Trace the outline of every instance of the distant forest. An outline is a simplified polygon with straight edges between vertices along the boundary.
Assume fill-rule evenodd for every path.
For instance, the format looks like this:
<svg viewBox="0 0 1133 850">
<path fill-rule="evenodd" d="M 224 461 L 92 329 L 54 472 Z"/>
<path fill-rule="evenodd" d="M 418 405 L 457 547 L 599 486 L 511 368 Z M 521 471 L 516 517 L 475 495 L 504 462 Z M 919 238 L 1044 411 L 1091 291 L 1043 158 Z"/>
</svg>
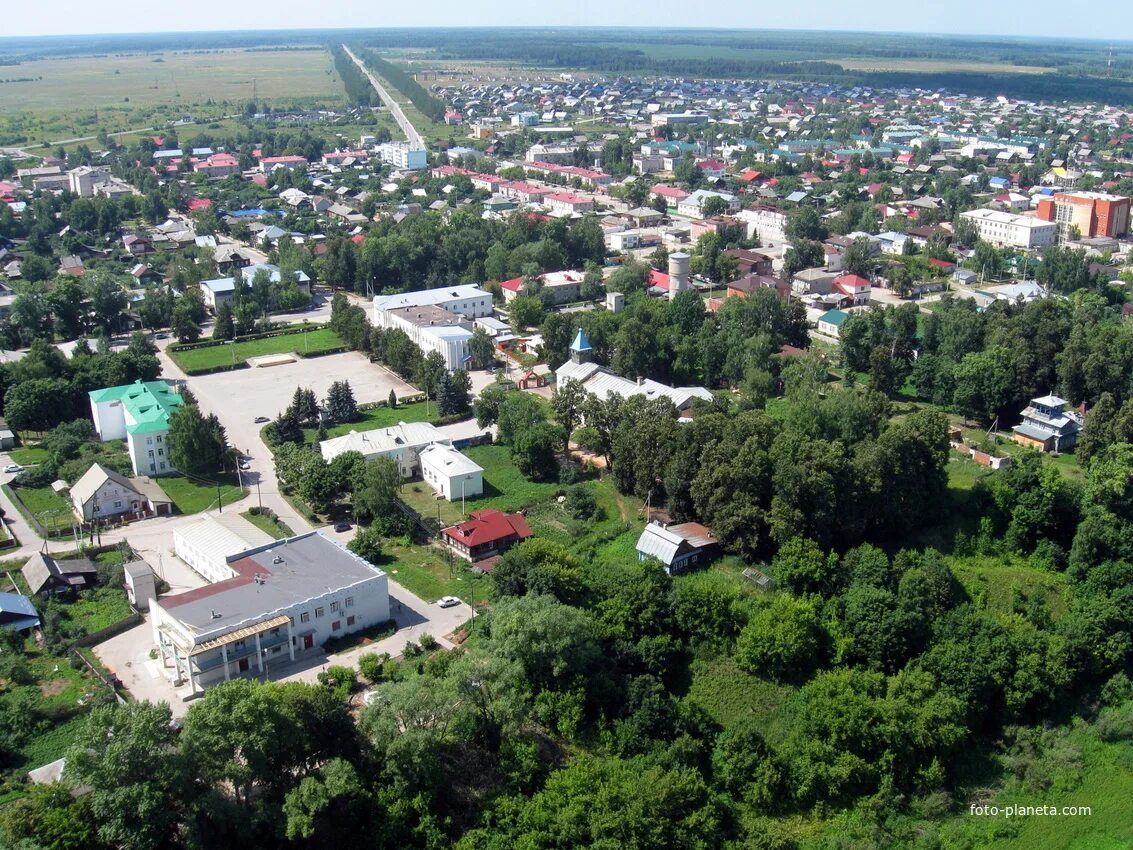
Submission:
<svg viewBox="0 0 1133 850">
<path fill-rule="evenodd" d="M 997 95 L 1046 100 L 1091 100 L 1117 104 L 1133 104 L 1133 43 L 1114 43 L 1110 76 L 1105 76 L 1110 47 L 1102 42 L 997 36 L 992 37 L 802 31 L 702 30 L 598 28 L 482 28 L 474 29 L 266 30 L 259 32 L 172 33 L 10 38 L 0 39 L 0 63 L 9 64 L 40 58 L 145 51 L 170 51 L 362 42 L 370 48 L 432 48 L 440 58 L 472 59 L 623 74 L 672 75 L 715 78 L 808 80 L 845 85 L 939 89 L 970 95 Z M 830 57 L 1018 64 L 1052 69 L 1046 74 L 956 71 L 865 71 L 845 69 L 837 63 L 818 59 Z"/>
</svg>

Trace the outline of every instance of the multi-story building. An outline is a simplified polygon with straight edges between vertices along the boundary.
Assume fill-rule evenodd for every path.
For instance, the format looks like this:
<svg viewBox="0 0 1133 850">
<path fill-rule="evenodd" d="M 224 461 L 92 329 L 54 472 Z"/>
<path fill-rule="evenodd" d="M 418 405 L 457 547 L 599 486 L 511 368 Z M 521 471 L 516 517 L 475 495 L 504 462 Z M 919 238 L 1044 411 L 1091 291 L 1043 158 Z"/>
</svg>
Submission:
<svg viewBox="0 0 1133 850">
<path fill-rule="evenodd" d="M 89 395 L 94 424 L 101 442 L 125 438 L 134 473 L 138 475 L 164 475 L 177 472 L 168 455 L 169 416 L 183 402 L 180 394 L 164 381 L 139 382 L 92 391 Z"/>
<path fill-rule="evenodd" d="M 1075 447 L 1084 419 L 1079 413 L 1066 410 L 1068 401 L 1053 395 L 1048 395 L 1043 397 L 1032 399 L 1028 407 L 1022 411 L 1023 422 L 1013 427 L 1015 442 L 1044 451 L 1063 452 Z"/>
<path fill-rule="evenodd" d="M 411 147 L 407 142 L 387 142 L 378 146 L 377 151 L 378 155 L 382 161 L 396 168 L 406 170 L 415 170 L 425 168 L 427 163 L 427 152 L 423 149 Z"/>
<path fill-rule="evenodd" d="M 79 166 L 67 173 L 70 191 L 74 194 L 83 197 L 93 197 L 96 193 L 96 185 L 109 181 L 110 175 L 109 170 L 88 166 Z"/>
<path fill-rule="evenodd" d="M 392 310 L 409 307 L 434 306 L 471 320 L 492 315 L 494 309 L 491 294 L 473 284 L 461 284 L 459 285 L 385 295 L 378 295 L 373 298 L 374 322 L 377 326 L 387 327 L 383 314 Z"/>
<path fill-rule="evenodd" d="M 972 222 L 976 227 L 979 238 L 996 246 L 1016 248 L 1027 250 L 1041 248 L 1054 244 L 1057 240 L 1057 225 L 1037 218 L 988 209 L 978 209 L 961 213 L 962 217 Z"/>
<path fill-rule="evenodd" d="M 460 316 L 456 316 L 441 307 L 426 305 L 426 306 L 397 308 L 383 311 L 383 327 L 401 329 L 425 356 L 434 351 L 440 353 L 444 360 L 446 368 L 451 371 L 465 368 L 470 357 L 469 342 L 472 336 L 472 322 Z"/>
<path fill-rule="evenodd" d="M 1077 238 L 1118 237 L 1128 233 L 1130 225 L 1130 198 L 1101 192 L 1078 191 L 1058 193 L 1048 198 L 1041 198 L 1038 202 L 1038 216 L 1043 220 L 1057 224 L 1059 238 L 1065 240 L 1074 238 L 1073 229 L 1077 229 Z"/>
<path fill-rule="evenodd" d="M 541 291 L 552 305 L 557 305 L 581 300 L 581 286 L 584 279 L 584 273 L 580 271 L 566 270 L 555 272 L 549 272 L 538 276 L 529 287 L 525 278 L 519 277 L 504 281 L 500 284 L 503 291 L 505 302 L 510 303 L 517 295 Z"/>
<path fill-rule="evenodd" d="M 149 602 L 153 637 L 164 672 L 187 699 L 200 694 L 206 687 L 241 676 L 269 677 L 272 663 L 287 663 L 314 654 L 327 639 L 351 634 L 390 619 L 388 576 L 381 570 L 316 531 L 239 550 L 223 558 L 225 575 L 207 586 Z"/>
<path fill-rule="evenodd" d="M 746 223 L 748 238 L 757 238 L 763 247 L 785 242 L 786 238 L 787 215 L 784 211 L 770 207 L 757 207 L 752 209 L 742 210 L 735 216 Z"/>
<path fill-rule="evenodd" d="M 564 216 L 589 212 L 595 208 L 592 200 L 570 193 L 563 192 L 548 194 L 544 199 L 544 204 L 553 215 Z"/>
<path fill-rule="evenodd" d="M 323 457 L 328 463 L 338 456 L 347 452 L 357 452 L 367 460 L 379 457 L 388 457 L 396 463 L 402 478 L 412 478 L 420 472 L 420 455 L 423 449 L 431 445 L 451 445 L 451 439 L 430 423 L 401 423 L 394 426 L 362 432 L 353 431 L 341 436 L 322 441 L 318 446 Z"/>
</svg>

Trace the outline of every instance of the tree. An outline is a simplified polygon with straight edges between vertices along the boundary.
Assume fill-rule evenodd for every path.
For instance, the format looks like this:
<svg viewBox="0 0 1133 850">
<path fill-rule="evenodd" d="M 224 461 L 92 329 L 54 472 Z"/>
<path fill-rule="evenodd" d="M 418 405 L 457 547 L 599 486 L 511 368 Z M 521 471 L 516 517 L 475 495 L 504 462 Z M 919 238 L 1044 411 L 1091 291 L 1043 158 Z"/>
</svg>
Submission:
<svg viewBox="0 0 1133 850">
<path fill-rule="evenodd" d="M 355 517 L 359 522 L 382 521 L 387 520 L 399 512 L 397 506 L 397 496 L 400 485 L 400 474 L 396 462 L 386 457 L 378 457 L 366 462 L 362 468 L 356 472 L 352 488 L 353 495 L 352 502 Z"/>
<path fill-rule="evenodd" d="M 844 273 L 853 274 L 868 278 L 874 264 L 872 253 L 869 240 L 864 237 L 859 237 L 852 242 L 843 257 L 842 268 Z"/>
<path fill-rule="evenodd" d="M 227 452 L 223 431 L 218 422 L 214 424 L 204 417 L 196 405 L 181 404 L 169 417 L 169 432 L 166 441 L 170 463 L 178 470 L 186 474 L 211 476 L 220 471 Z"/>
<path fill-rule="evenodd" d="M 564 454 L 569 451 L 569 444 L 571 435 L 581 422 L 585 404 L 589 394 L 580 382 L 571 377 L 556 385 L 551 402 L 554 419 L 560 426 L 564 434 L 563 443 Z"/>
<path fill-rule="evenodd" d="M 433 349 L 419 362 L 414 379 L 417 386 L 426 393 L 427 398 L 431 397 L 436 399 L 441 382 L 446 373 L 446 366 L 443 355 Z"/>
<path fill-rule="evenodd" d="M 345 830 L 357 835 L 371 834 L 379 828 L 375 814 L 377 803 L 366 791 L 361 779 L 351 763 L 337 757 L 324 764 L 315 775 L 306 777 L 288 792 L 283 804 L 283 812 L 286 817 L 286 832 L 289 840 L 315 842 L 313 846 L 328 846 L 339 843 Z"/>
<path fill-rule="evenodd" d="M 328 417 L 333 423 L 345 423 L 355 421 L 358 417 L 357 404 L 351 386 L 347 380 L 333 382 L 329 389 L 325 404 Z"/>
<path fill-rule="evenodd" d="M 539 326 L 543 321 L 546 311 L 543 301 L 538 297 L 526 295 L 517 295 L 508 306 L 508 316 L 511 327 L 517 334 L 524 332 L 527 328 Z"/>
<path fill-rule="evenodd" d="M 120 283 L 109 274 L 98 269 L 84 276 L 83 283 L 87 298 L 90 303 L 91 312 L 97 325 L 109 332 L 116 327 L 127 304 L 126 294 Z"/>
<path fill-rule="evenodd" d="M 204 317 L 203 303 L 200 302 L 200 294 L 192 295 L 193 289 L 190 289 L 178 297 L 172 311 L 170 327 L 180 343 L 190 343 L 195 342 L 199 339 L 201 331 L 200 325 Z"/>
<path fill-rule="evenodd" d="M 700 213 L 703 218 L 710 218 L 727 212 L 728 205 L 725 199 L 717 195 L 709 195 L 702 200 L 700 206 Z"/>
<path fill-rule="evenodd" d="M 483 413 L 485 423 L 489 421 L 492 406 L 497 405 L 494 420 L 497 425 L 497 439 L 501 444 L 513 446 L 521 434 L 533 427 L 545 421 L 543 410 L 538 400 L 530 394 L 506 390 L 501 387 L 497 392 L 494 387 L 488 399 L 484 399 L 487 389 L 481 393 L 481 400 L 484 404 L 477 407 L 478 424 Z"/>
<path fill-rule="evenodd" d="M 461 369 L 450 374 L 445 372 L 438 390 L 438 413 L 442 416 L 453 416 L 466 414 L 469 410 L 471 405 L 471 378 L 467 372 Z"/>
<path fill-rule="evenodd" d="M 37 378 L 23 381 L 8 388 L 4 396 L 4 413 L 10 427 L 17 431 L 46 431 L 63 421 L 71 419 L 74 406 L 71 386 L 68 381 L 58 378 Z"/>
<path fill-rule="evenodd" d="M 485 329 L 481 327 L 475 327 L 469 342 L 469 353 L 474 363 L 483 368 L 491 366 L 495 360 L 495 345 Z"/>
<path fill-rule="evenodd" d="M 789 213 L 785 233 L 789 242 L 794 244 L 800 241 L 808 241 L 821 242 L 829 236 L 829 230 L 813 206 L 805 205 L 796 208 Z"/>
<path fill-rule="evenodd" d="M 171 715 L 168 705 L 138 702 L 94 707 L 82 725 L 67 756 L 66 781 L 71 788 L 88 787 L 90 809 L 96 823 L 99 839 L 109 846 L 126 850 L 158 850 L 173 844 L 189 781 L 176 746 L 176 734 L 171 727 Z"/>
<path fill-rule="evenodd" d="M 736 645 L 736 658 L 745 669 L 779 680 L 804 679 L 819 662 L 825 637 L 815 605 L 810 601 L 780 593 L 767 605 L 758 610 L 741 632 Z"/>
<path fill-rule="evenodd" d="M 815 594 L 830 596 L 838 591 L 843 581 L 837 559 L 832 552 L 829 556 L 823 554 L 814 541 L 801 537 L 793 537 L 781 546 L 772 564 L 772 572 L 775 580 L 798 595 Z"/>
<path fill-rule="evenodd" d="M 382 549 L 381 538 L 377 528 L 372 525 L 368 527 L 358 529 L 353 539 L 349 542 L 348 547 L 350 551 L 372 564 L 379 562 L 382 555 Z"/>
<path fill-rule="evenodd" d="M 524 429 L 516 435 L 512 448 L 513 459 L 521 472 L 528 478 L 538 481 L 552 481 L 557 478 L 558 470 L 556 451 L 562 440 L 561 430 L 546 422 L 540 422 Z"/>
<path fill-rule="evenodd" d="M 221 304 L 216 313 L 212 335 L 212 340 L 232 340 L 235 335 L 235 327 L 233 319 L 233 314 L 231 305 L 226 301 Z"/>
<path fill-rule="evenodd" d="M 584 276 L 580 289 L 580 298 L 585 301 L 599 301 L 604 297 L 605 287 L 602 268 L 595 263 L 588 263 L 585 269 Z"/>
</svg>

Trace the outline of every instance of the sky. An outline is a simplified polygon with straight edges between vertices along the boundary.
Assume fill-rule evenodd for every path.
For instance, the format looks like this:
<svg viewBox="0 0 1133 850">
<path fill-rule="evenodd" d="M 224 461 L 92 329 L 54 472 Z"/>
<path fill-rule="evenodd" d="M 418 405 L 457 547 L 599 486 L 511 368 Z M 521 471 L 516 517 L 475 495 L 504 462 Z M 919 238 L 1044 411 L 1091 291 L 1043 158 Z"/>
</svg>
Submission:
<svg viewBox="0 0 1133 850">
<path fill-rule="evenodd" d="M 364 0 L 313 3 L 308 0 L 273 0 L 269 3 L 216 0 L 164 3 L 153 0 L 103 0 L 97 3 L 65 2 L 66 14 L 46 13 L 38 3 L 14 2 L 0 13 L 0 36 L 179 31 L 436 26 L 626 26 L 846 30 L 1133 39 L 1133 17 L 1125 0 L 1096 0 L 1078 17 L 1064 0 L 1031 0 L 1026 4 L 964 0 L 943 3 L 902 0 L 794 0 L 790 2 L 754 2 L 750 0 L 717 0 L 709 5 L 679 0 L 561 0 L 553 3 L 528 0 L 493 0 L 487 3 L 472 3 L 467 0 L 420 0 L 411 3 Z"/>
</svg>

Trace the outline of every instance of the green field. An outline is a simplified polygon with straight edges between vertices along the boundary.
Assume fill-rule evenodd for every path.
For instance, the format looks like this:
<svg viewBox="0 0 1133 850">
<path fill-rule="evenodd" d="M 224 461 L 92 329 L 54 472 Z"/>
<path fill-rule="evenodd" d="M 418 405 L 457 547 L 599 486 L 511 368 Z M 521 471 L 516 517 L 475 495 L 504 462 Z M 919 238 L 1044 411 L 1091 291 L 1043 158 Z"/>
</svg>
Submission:
<svg viewBox="0 0 1133 850">
<path fill-rule="evenodd" d="M 18 78 L 31 77 L 32 81 L 8 83 L 0 86 L 0 110 L 6 114 L 22 110 L 127 109 L 151 105 L 172 106 L 221 100 L 241 105 L 250 100 L 281 100 L 291 102 L 306 98 L 340 102 L 343 89 L 328 51 L 313 45 L 310 49 L 278 51 L 214 50 L 46 59 L 26 62 L 7 68 L 6 76 Z"/>
<path fill-rule="evenodd" d="M 275 539 L 281 539 L 295 535 L 294 531 L 285 523 L 270 515 L 262 513 L 254 513 L 251 509 L 240 514 L 240 515 Z"/>
<path fill-rule="evenodd" d="M 17 506 L 26 515 L 30 515 L 54 537 L 59 536 L 66 537 L 71 535 L 72 506 L 66 498 L 48 487 L 22 488 L 9 488 L 11 492 L 18 496 Z"/>
<path fill-rule="evenodd" d="M 468 602 L 472 594 L 477 601 L 488 598 L 488 579 L 472 572 L 466 562 L 456 558 L 451 558 L 438 547 L 423 545 L 406 546 L 392 540 L 383 542 L 383 557 L 377 564 L 394 580 L 419 597 L 431 602 L 445 595 L 456 595 Z"/>
<path fill-rule="evenodd" d="M 240 500 L 247 496 L 249 491 L 238 486 L 236 476 L 228 475 L 209 482 L 191 480 L 183 476 L 170 476 L 157 479 L 159 484 L 173 503 L 180 514 L 192 514 L 211 509 L 215 509 L 219 500 L 223 506 Z"/>
<path fill-rule="evenodd" d="M 318 353 L 343 347 L 344 343 L 338 335 L 328 328 L 312 326 L 312 329 L 301 333 L 289 334 L 187 350 L 175 350 L 171 347 L 169 351 L 175 362 L 188 374 L 246 362 L 247 358 L 286 353 Z"/>
<path fill-rule="evenodd" d="M 412 423 L 428 421 L 437 415 L 437 406 L 434 400 L 427 404 L 423 402 L 416 402 L 404 405 L 400 404 L 393 408 L 385 406 L 360 410 L 358 419 L 353 422 L 336 424 L 327 430 L 328 439 L 355 431 L 360 432 L 394 426 L 401 422 Z M 304 429 L 305 440 L 309 443 L 314 442 L 318 429 Z"/>
<path fill-rule="evenodd" d="M 48 459 L 50 455 L 48 451 L 37 446 L 23 446 L 11 449 L 8 453 L 13 462 L 26 466 L 38 464 Z"/>
</svg>

